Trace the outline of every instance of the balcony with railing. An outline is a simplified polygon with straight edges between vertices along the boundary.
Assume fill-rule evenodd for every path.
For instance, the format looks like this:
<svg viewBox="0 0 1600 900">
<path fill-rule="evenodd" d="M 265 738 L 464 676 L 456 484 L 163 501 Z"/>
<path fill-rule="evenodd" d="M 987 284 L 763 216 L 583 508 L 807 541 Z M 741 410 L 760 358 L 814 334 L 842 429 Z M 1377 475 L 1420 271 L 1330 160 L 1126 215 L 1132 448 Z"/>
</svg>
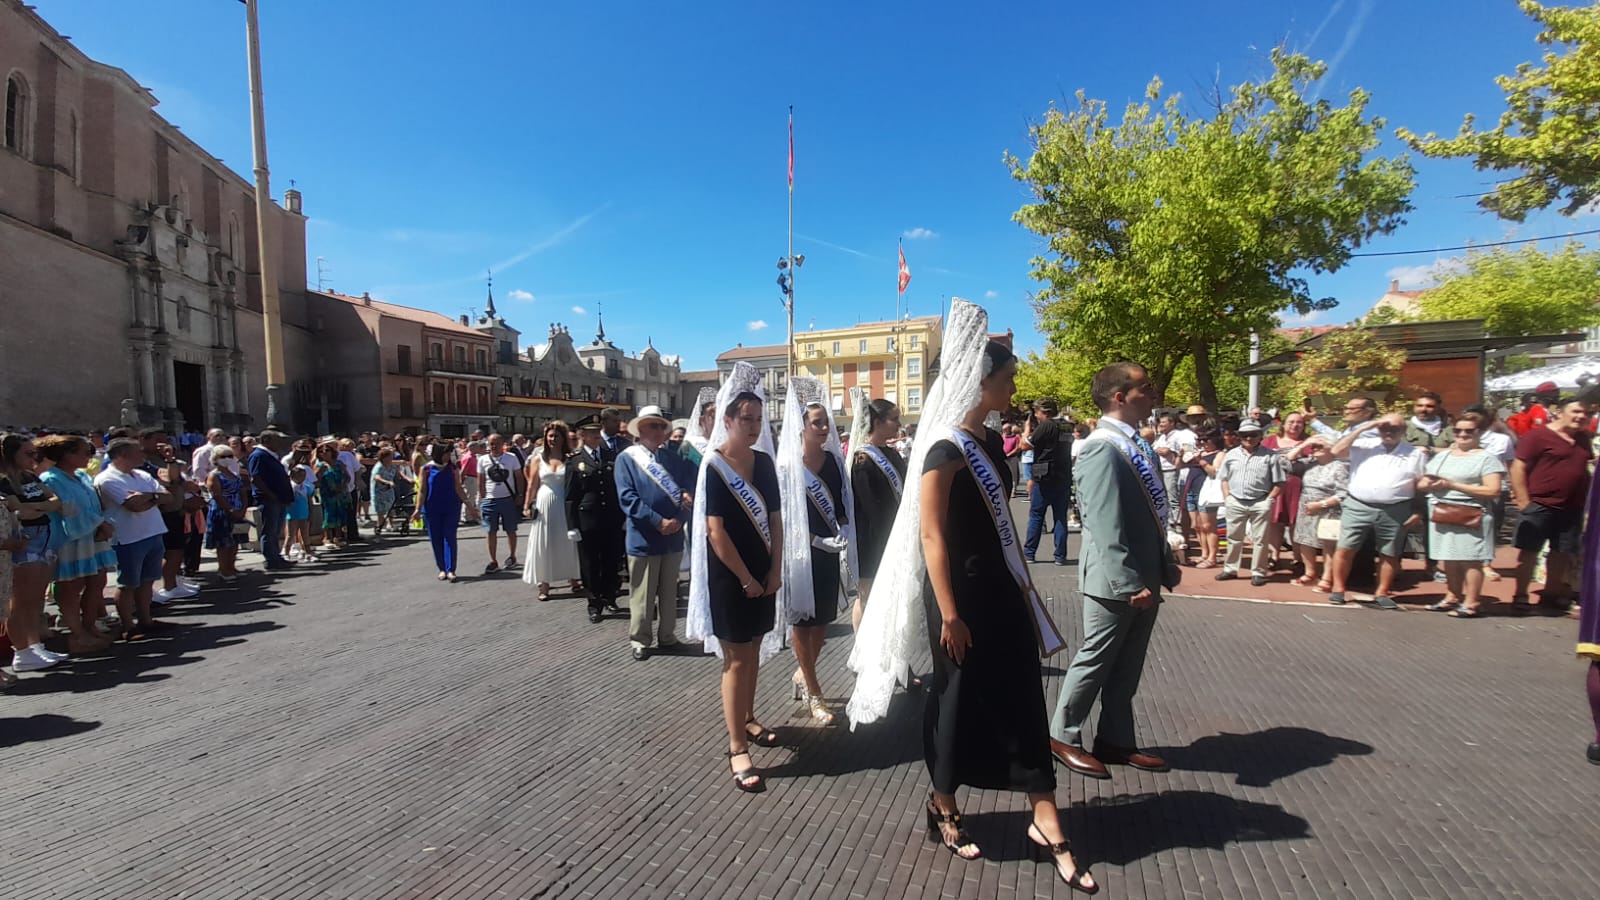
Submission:
<svg viewBox="0 0 1600 900">
<path fill-rule="evenodd" d="M 429 357 L 426 362 L 426 370 L 431 373 L 452 373 L 491 376 L 495 374 L 493 367 L 487 362 L 481 363 L 469 360 L 455 360 L 438 357 Z"/>
<path fill-rule="evenodd" d="M 492 401 L 488 403 L 467 402 L 463 403 L 454 401 L 437 402 L 431 401 L 426 404 L 426 412 L 430 415 L 448 414 L 459 415 L 491 415 L 495 413 L 495 408 Z"/>
</svg>

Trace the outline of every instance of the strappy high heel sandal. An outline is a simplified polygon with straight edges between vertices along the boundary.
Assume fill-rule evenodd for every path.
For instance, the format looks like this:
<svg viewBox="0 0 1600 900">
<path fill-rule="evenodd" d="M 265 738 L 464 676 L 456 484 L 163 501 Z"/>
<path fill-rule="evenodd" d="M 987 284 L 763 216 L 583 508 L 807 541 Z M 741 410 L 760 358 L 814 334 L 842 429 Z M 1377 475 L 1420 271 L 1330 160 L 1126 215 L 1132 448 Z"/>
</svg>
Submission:
<svg viewBox="0 0 1600 900">
<path fill-rule="evenodd" d="M 803 701 L 807 698 L 807 693 L 801 673 L 797 672 L 791 677 L 792 695 L 792 699 L 798 702 Z"/>
<path fill-rule="evenodd" d="M 780 745 L 780 739 L 777 733 L 763 726 L 753 718 L 747 720 L 745 731 L 749 742 L 765 747 L 775 747 Z M 758 731 L 753 732 L 749 730 L 749 725 L 755 725 Z"/>
<path fill-rule="evenodd" d="M 807 707 L 813 720 L 824 726 L 832 726 L 835 722 L 835 716 L 821 697 L 807 693 L 806 700 Z"/>
<path fill-rule="evenodd" d="M 736 769 L 732 771 L 732 776 L 738 791 L 749 793 L 762 793 L 767 789 L 764 780 L 760 774 L 756 772 L 753 765 L 744 769 Z M 729 751 L 724 754 L 732 766 L 732 759 L 742 755 L 749 758 L 749 751 Z"/>
<path fill-rule="evenodd" d="M 964 860 L 976 860 L 982 857 L 982 851 L 960 825 L 962 817 L 959 811 L 948 814 L 939 811 L 932 796 L 930 796 L 925 811 L 927 819 L 927 835 L 929 842 L 940 842 L 952 855 Z M 945 825 L 951 826 L 954 831 L 953 836 L 947 839 L 942 828 Z M 971 847 L 971 855 L 964 854 L 961 850 Z"/>
<path fill-rule="evenodd" d="M 1052 863 L 1059 877 L 1071 888 L 1091 895 L 1097 893 L 1099 889 L 1098 883 L 1092 880 L 1092 874 L 1087 866 L 1077 864 L 1070 877 L 1062 872 L 1058 861 L 1061 856 L 1071 852 L 1070 840 L 1057 843 L 1049 842 L 1035 823 L 1030 822 L 1028 835 L 1038 861 Z"/>
</svg>

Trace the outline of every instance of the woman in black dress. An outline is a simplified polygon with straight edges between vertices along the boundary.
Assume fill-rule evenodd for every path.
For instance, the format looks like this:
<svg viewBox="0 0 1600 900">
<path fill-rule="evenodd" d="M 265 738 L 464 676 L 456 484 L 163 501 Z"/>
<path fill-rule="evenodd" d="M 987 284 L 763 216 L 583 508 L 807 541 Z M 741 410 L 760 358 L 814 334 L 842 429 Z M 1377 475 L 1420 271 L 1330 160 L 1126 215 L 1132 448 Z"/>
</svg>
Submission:
<svg viewBox="0 0 1600 900">
<path fill-rule="evenodd" d="M 887 399 L 876 399 L 865 405 L 866 429 L 862 446 L 854 449 L 851 467 L 851 480 L 855 502 L 855 534 L 860 567 L 858 596 L 852 610 L 852 625 L 859 632 L 863 612 L 898 510 L 906 471 L 906 462 L 890 443 L 898 434 L 901 426 L 899 409 Z M 896 474 L 893 479 L 885 469 L 885 464 Z"/>
<path fill-rule="evenodd" d="M 830 522 L 816 502 L 808 496 L 806 504 L 810 542 L 810 577 L 814 602 L 813 614 L 794 623 L 792 633 L 798 668 L 792 679 L 795 700 L 804 700 L 811 718 L 821 724 L 830 726 L 836 719 L 825 703 L 816 668 L 825 639 L 826 628 L 838 615 L 842 593 L 841 555 L 848 549 L 843 530 L 851 523 L 843 472 L 839 459 L 826 447 L 834 429 L 829 411 L 819 403 L 811 403 L 802 408 L 802 423 L 785 423 L 786 427 L 802 428 L 800 465 L 820 482 L 832 509 L 834 521 Z M 785 466 L 793 462 L 786 457 Z"/>
<path fill-rule="evenodd" d="M 1059 874 L 1072 887 L 1090 892 L 1099 889 L 1089 872 L 1074 861 L 1059 818 L 1034 622 L 1025 591 L 1009 569 L 988 500 L 956 440 L 974 442 L 1008 498 L 1012 487 L 1000 436 L 983 425 L 988 414 L 1008 409 L 1013 394 L 1016 358 L 1005 346 L 989 340 L 985 346 L 979 399 L 949 436 L 933 435 L 922 472 L 921 537 L 930 582 L 928 620 L 935 671 L 928 688 L 924 727 L 925 757 L 934 788 L 927 807 L 929 835 L 964 860 L 980 857 L 981 851 L 962 828 L 954 794 L 960 786 L 1026 792 L 1033 813 L 1027 835 L 1039 851 L 1051 854 Z"/>
<path fill-rule="evenodd" d="M 721 645 L 722 660 L 721 695 L 729 742 L 727 753 L 737 789 L 754 794 L 765 790 L 765 784 L 749 759 L 749 742 L 775 747 L 779 738 L 755 719 L 753 710 L 759 664 L 760 640 L 775 627 L 776 594 L 781 585 L 783 533 L 776 468 L 770 455 L 755 448 L 765 428 L 761 398 L 753 393 L 739 393 L 724 411 L 727 440 L 707 454 L 704 495 L 707 548 L 707 578 L 712 634 Z M 750 506 L 751 499 L 764 508 L 765 523 L 757 521 Z"/>
</svg>

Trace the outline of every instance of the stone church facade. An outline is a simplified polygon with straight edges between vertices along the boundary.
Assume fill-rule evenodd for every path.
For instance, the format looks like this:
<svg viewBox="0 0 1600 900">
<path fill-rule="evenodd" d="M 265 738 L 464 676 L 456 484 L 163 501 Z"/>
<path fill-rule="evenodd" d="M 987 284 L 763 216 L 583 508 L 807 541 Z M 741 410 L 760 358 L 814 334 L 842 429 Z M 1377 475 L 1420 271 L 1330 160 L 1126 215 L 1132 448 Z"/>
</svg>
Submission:
<svg viewBox="0 0 1600 900">
<path fill-rule="evenodd" d="M 259 276 L 263 265 L 274 266 L 281 289 L 286 360 L 291 377 L 316 372 L 317 360 L 305 300 L 305 222 L 298 193 L 291 190 L 269 210 L 275 246 L 264 258 L 258 247 L 253 186 L 155 112 L 157 99 L 125 71 L 90 59 L 19 0 L 0 0 L 0 75 L 5 91 L 4 130 L 0 137 L 0 357 L 7 361 L 7 377 L 0 381 L 0 423 L 23 426 L 100 427 L 115 423 L 129 400 L 128 417 L 174 429 L 220 427 L 235 431 L 265 426 L 265 372 Z M 290 385 L 291 407 L 315 380 Z M 307 411 L 290 409 L 297 423 Z"/>
</svg>

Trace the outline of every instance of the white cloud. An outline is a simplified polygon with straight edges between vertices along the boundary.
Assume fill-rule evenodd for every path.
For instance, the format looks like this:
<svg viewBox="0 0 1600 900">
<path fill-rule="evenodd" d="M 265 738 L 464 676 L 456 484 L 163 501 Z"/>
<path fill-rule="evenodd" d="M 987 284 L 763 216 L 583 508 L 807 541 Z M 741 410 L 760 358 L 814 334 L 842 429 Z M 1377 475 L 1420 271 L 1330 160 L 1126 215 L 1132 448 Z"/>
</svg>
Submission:
<svg viewBox="0 0 1600 900">
<path fill-rule="evenodd" d="M 1420 289 L 1436 285 L 1443 277 L 1464 270 L 1465 264 L 1463 257 L 1449 257 L 1434 260 L 1430 263 L 1396 267 L 1388 270 L 1387 275 L 1391 280 L 1398 281 L 1402 290 Z"/>
<path fill-rule="evenodd" d="M 757 319 L 747 322 L 747 328 L 751 331 L 759 331 L 769 327 L 768 323 L 764 320 Z"/>
<path fill-rule="evenodd" d="M 927 239 L 936 238 L 938 235 L 933 231 L 929 229 L 921 227 L 917 227 L 903 232 L 903 237 L 910 240 Z"/>
<path fill-rule="evenodd" d="M 531 292 L 520 289 L 515 289 L 508 292 L 508 298 L 514 300 L 524 302 L 533 302 L 536 298 Z"/>
<path fill-rule="evenodd" d="M 987 290 L 984 295 L 985 299 L 992 300 L 997 299 L 999 295 L 997 291 L 993 290 Z"/>
<path fill-rule="evenodd" d="M 1297 313 L 1288 313 L 1281 319 L 1280 328 L 1304 328 L 1322 324 L 1329 314 L 1329 310 L 1314 310 L 1304 316 Z"/>
<path fill-rule="evenodd" d="M 573 314 L 581 316 L 586 315 L 586 310 L 584 306 L 575 305 L 570 308 Z"/>
</svg>

